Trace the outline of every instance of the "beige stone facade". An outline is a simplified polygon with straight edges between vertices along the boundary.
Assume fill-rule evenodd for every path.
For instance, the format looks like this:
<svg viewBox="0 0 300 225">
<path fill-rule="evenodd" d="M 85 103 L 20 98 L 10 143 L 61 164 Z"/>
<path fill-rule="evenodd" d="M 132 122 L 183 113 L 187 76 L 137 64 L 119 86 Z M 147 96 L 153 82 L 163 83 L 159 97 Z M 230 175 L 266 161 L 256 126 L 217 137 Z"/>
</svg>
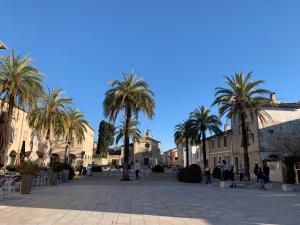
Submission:
<svg viewBox="0 0 300 225">
<path fill-rule="evenodd" d="M 162 164 L 166 166 L 173 166 L 184 167 L 184 162 L 183 151 L 178 150 L 177 148 L 173 148 L 173 149 L 168 150 L 162 153 Z"/>
<path fill-rule="evenodd" d="M 237 169 L 238 163 L 236 166 L 235 163 L 236 163 L 233 158 L 232 149 L 232 139 L 233 135 L 231 130 L 226 130 L 228 131 L 225 131 L 220 134 L 209 137 L 206 141 L 207 157 L 209 165 L 211 169 L 216 167 L 220 161 L 224 160 L 226 161 L 228 165 L 234 165 Z"/>
<path fill-rule="evenodd" d="M 15 108 L 13 112 L 13 116 L 12 127 L 9 144 L 9 147 L 7 155 L 7 159 L 8 164 L 13 164 L 15 160 L 17 154 L 19 154 L 23 143 L 25 144 L 25 148 L 26 156 L 30 155 L 32 147 L 33 134 L 33 130 L 29 126 L 27 118 L 27 112 L 21 109 Z M 74 166 L 79 163 L 82 158 L 84 166 L 92 162 L 93 151 L 94 135 L 94 131 L 89 125 L 85 134 L 85 140 L 80 144 L 75 140 L 73 145 L 70 149 L 70 154 L 72 162 Z M 51 144 L 51 153 L 55 156 L 57 160 L 63 160 L 66 144 L 61 137 L 61 141 L 57 141 L 52 137 Z M 39 144 L 38 156 L 43 157 L 44 148 L 45 148 L 43 137 Z M 81 153 L 84 152 L 84 154 Z"/>
<path fill-rule="evenodd" d="M 137 141 L 130 145 L 129 158 L 129 163 L 133 163 L 137 160 L 142 164 L 140 165 L 149 166 L 147 165 L 152 166 L 159 164 L 161 160 L 160 151 L 160 141 L 158 141 L 152 138 L 152 133 L 148 130 L 146 130 L 141 138 Z M 102 165 L 122 165 L 124 160 L 124 146 L 120 146 L 118 147 L 110 148 L 107 158 L 101 159 L 96 159 L 96 163 L 97 162 Z"/>
<path fill-rule="evenodd" d="M 250 162 L 250 172 L 252 177 L 254 177 L 253 171 L 255 164 L 262 166 L 262 160 L 268 160 L 271 171 L 271 180 L 278 181 L 283 181 L 282 165 L 281 161 L 287 156 L 300 154 L 300 136 L 299 132 L 300 124 L 300 104 L 296 103 L 285 103 L 273 102 L 273 105 L 265 105 L 263 109 L 272 118 L 263 123 L 262 123 L 257 116 L 253 118 L 249 115 L 247 116 L 246 121 L 249 145 L 248 150 Z M 236 171 L 240 164 L 244 165 L 243 150 L 241 143 L 242 139 L 241 130 L 241 126 L 239 120 L 233 118 L 231 121 L 231 130 L 220 135 L 212 136 L 207 139 L 207 149 L 209 157 L 209 164 L 213 169 L 220 160 L 225 160 L 229 165 L 233 165 Z M 300 168 L 297 172 L 298 183 L 300 180 Z M 225 138 L 226 138 L 227 145 L 225 147 Z M 274 95 L 271 96 L 274 102 Z"/>
</svg>

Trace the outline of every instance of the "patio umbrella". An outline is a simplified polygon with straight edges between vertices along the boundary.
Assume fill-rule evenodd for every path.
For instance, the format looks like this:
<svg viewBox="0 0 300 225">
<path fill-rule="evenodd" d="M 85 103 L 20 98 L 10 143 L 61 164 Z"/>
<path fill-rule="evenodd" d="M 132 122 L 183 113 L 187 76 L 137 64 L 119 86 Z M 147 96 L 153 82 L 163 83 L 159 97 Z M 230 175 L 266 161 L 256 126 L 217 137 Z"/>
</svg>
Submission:
<svg viewBox="0 0 300 225">
<path fill-rule="evenodd" d="M 43 159 L 44 161 L 43 165 L 47 167 L 48 165 L 49 167 L 50 161 L 50 153 L 51 147 L 50 140 L 47 140 L 46 145 L 46 146 Z"/>
<path fill-rule="evenodd" d="M 39 158 L 39 156 L 37 154 L 38 148 L 38 144 L 39 146 L 37 135 L 34 135 L 32 143 L 32 150 L 30 155 L 29 158 L 31 162 L 36 162 Z"/>
<path fill-rule="evenodd" d="M 14 164 L 15 166 L 20 165 L 21 161 L 20 157 L 20 153 L 17 153 L 15 159 Z"/>
<path fill-rule="evenodd" d="M 26 155 L 25 150 L 25 140 L 24 142 L 23 140 L 21 149 L 20 154 L 20 160 L 23 164 L 25 157 L 25 153 Z"/>
</svg>

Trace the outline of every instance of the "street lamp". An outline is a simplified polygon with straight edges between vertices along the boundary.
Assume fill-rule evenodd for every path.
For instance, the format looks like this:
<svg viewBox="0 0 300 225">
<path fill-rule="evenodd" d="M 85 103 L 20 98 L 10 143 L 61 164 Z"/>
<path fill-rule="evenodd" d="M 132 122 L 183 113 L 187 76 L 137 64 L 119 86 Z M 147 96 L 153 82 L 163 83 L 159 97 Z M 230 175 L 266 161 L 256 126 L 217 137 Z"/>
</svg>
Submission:
<svg viewBox="0 0 300 225">
<path fill-rule="evenodd" d="M 0 49 L 8 49 L 6 45 L 2 42 L 0 40 Z"/>
</svg>

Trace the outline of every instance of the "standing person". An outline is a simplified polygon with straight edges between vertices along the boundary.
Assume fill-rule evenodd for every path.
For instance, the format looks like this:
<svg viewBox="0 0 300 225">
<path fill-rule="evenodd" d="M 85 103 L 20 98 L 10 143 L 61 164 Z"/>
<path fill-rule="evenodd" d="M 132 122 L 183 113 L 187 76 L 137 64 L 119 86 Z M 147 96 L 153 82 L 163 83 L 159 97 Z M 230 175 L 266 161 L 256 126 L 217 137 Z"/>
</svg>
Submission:
<svg viewBox="0 0 300 225">
<path fill-rule="evenodd" d="M 257 178 L 257 183 L 259 183 L 258 172 L 259 174 L 259 168 L 258 164 L 255 164 L 254 173 Z"/>
<path fill-rule="evenodd" d="M 229 173 L 231 182 L 231 186 L 229 187 L 231 187 L 234 188 L 232 187 L 236 188 L 237 187 L 235 182 L 235 178 L 234 167 L 232 166 L 231 165 Z"/>
<path fill-rule="evenodd" d="M 270 169 L 267 163 L 268 162 L 264 160 L 263 163 L 263 167 L 264 181 L 266 183 L 268 183 L 270 179 L 269 176 L 270 178 Z"/>
<path fill-rule="evenodd" d="M 230 174 L 228 165 L 227 164 L 226 160 L 223 160 L 222 162 L 224 166 L 223 167 L 223 178 L 226 182 L 230 177 Z"/>
<path fill-rule="evenodd" d="M 218 167 L 220 171 L 220 178 L 223 182 L 224 178 L 224 165 L 222 161 L 220 160 L 218 164 Z"/>
<path fill-rule="evenodd" d="M 211 185 L 212 184 L 211 179 L 211 174 L 210 169 L 208 165 L 209 164 L 206 164 L 205 169 L 205 175 L 206 181 L 206 185 Z"/>
<path fill-rule="evenodd" d="M 258 182 L 259 180 L 261 190 L 265 190 L 264 179 L 264 174 L 261 168 L 259 167 L 258 166 L 258 171 L 257 176 Z"/>
<path fill-rule="evenodd" d="M 239 169 L 240 181 L 242 182 L 244 178 L 244 172 L 245 170 L 242 164 L 241 163 Z"/>
<path fill-rule="evenodd" d="M 139 178 L 139 173 L 141 169 L 141 166 L 139 162 L 137 161 L 139 160 L 136 160 L 135 165 L 136 180 L 140 179 Z"/>
</svg>

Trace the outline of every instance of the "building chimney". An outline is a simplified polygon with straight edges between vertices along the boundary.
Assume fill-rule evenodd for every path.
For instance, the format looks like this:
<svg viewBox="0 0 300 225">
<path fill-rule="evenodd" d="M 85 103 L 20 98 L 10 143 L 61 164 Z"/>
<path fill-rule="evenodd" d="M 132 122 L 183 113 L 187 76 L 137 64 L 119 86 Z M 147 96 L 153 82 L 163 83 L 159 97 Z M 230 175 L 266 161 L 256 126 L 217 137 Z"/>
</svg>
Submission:
<svg viewBox="0 0 300 225">
<path fill-rule="evenodd" d="M 270 94 L 270 99 L 271 103 L 277 104 L 280 103 L 277 98 L 276 93 L 274 93 L 274 92 Z"/>
</svg>

